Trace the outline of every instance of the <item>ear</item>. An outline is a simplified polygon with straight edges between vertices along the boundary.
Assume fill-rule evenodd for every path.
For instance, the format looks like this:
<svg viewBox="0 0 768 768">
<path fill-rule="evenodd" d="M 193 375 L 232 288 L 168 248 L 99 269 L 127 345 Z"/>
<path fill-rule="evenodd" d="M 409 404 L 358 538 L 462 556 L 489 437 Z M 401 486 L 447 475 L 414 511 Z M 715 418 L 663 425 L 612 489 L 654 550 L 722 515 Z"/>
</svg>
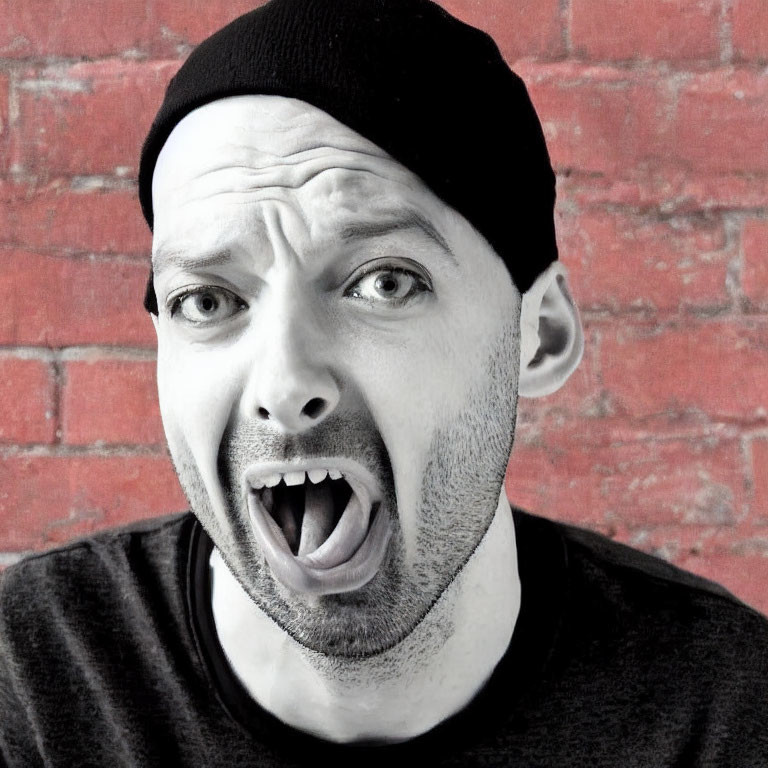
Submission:
<svg viewBox="0 0 768 768">
<path fill-rule="evenodd" d="M 577 309 L 568 289 L 565 266 L 555 261 L 546 271 L 541 274 L 522 298 L 521 311 L 521 353 L 519 383 L 519 395 L 525 397 L 539 397 L 553 393 L 561 387 L 578 365 L 581 359 L 584 345 L 582 328 Z"/>
</svg>

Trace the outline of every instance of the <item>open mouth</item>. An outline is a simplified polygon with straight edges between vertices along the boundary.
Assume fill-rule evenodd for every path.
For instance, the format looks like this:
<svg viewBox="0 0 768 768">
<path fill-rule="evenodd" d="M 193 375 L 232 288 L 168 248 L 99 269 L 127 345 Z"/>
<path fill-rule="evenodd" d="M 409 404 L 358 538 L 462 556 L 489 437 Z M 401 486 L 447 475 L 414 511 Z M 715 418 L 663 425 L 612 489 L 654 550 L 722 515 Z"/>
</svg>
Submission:
<svg viewBox="0 0 768 768">
<path fill-rule="evenodd" d="M 287 586 L 302 591 L 321 594 L 356 589 L 372 578 L 383 559 L 390 532 L 389 520 L 385 514 L 379 514 L 381 494 L 374 478 L 356 462 L 341 459 L 337 464 L 274 464 L 252 467 L 245 474 L 245 489 L 248 495 L 248 506 L 254 530 L 274 575 Z"/>
<path fill-rule="evenodd" d="M 303 472 L 286 473 L 275 486 L 254 490 L 265 510 L 278 525 L 292 553 L 301 557 L 306 556 L 318 566 L 331 567 L 351 557 L 362 542 L 368 527 L 359 499 L 352 499 L 354 493 L 348 482 L 338 470 L 317 469 L 309 473 Z"/>
</svg>

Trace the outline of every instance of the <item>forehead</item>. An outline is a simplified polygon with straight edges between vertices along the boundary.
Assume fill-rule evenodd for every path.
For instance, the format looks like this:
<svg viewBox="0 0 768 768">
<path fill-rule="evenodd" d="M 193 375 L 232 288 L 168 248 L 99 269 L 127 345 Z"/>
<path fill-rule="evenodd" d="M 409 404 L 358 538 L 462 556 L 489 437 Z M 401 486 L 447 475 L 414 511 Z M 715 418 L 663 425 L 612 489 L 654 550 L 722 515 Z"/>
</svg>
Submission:
<svg viewBox="0 0 768 768">
<path fill-rule="evenodd" d="M 422 216 L 440 216 L 447 208 L 416 176 L 374 144 L 319 109 L 298 100 L 272 96 L 240 96 L 215 101 L 192 112 L 177 125 L 159 155 L 153 179 L 156 232 L 181 209 L 198 207 L 200 215 L 224 202 L 232 208 L 242 204 L 291 202 L 317 215 L 319 224 L 331 217 L 370 215 L 387 218 L 402 207 L 420 207 Z"/>
</svg>

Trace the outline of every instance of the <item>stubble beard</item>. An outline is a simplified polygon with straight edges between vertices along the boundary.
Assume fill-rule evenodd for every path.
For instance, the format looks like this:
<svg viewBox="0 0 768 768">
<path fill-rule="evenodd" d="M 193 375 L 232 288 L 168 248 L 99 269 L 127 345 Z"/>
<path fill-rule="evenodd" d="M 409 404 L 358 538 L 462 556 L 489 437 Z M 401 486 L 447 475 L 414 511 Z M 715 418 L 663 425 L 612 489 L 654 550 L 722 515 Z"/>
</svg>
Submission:
<svg viewBox="0 0 768 768">
<path fill-rule="evenodd" d="M 467 406 L 445 426 L 435 430 L 428 452 L 422 484 L 414 552 L 406 552 L 399 522 L 394 480 L 386 448 L 369 414 L 334 414 L 308 434 L 289 437 L 272 434 L 252 425 L 225 433 L 220 447 L 218 472 L 228 509 L 219 513 L 213 508 L 197 466 L 186 443 L 173 452 L 177 474 L 193 510 L 238 582 L 259 608 L 301 646 L 332 658 L 371 658 L 394 647 L 414 631 L 462 569 L 480 543 L 495 514 L 514 435 L 518 357 L 517 332 L 507 324 L 490 350 L 482 383 L 471 392 Z M 378 514 L 390 514 L 394 530 L 384 562 L 372 580 L 356 591 L 311 597 L 290 590 L 275 579 L 256 542 L 240 487 L 242 472 L 255 461 L 284 460 L 306 456 L 347 456 L 361 462 L 379 478 L 384 494 Z"/>
</svg>

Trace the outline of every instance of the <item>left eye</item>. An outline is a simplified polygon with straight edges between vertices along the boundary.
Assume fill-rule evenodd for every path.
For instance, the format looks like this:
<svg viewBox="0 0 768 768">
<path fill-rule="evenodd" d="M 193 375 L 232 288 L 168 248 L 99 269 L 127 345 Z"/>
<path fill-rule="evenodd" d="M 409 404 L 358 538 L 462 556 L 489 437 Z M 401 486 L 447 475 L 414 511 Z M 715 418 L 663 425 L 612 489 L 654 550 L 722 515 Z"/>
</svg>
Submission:
<svg viewBox="0 0 768 768">
<path fill-rule="evenodd" d="M 185 321 L 193 325 L 206 325 L 222 321 L 231 317 L 246 306 L 244 302 L 229 291 L 215 286 L 206 286 L 187 291 L 173 298 L 170 307 L 170 313 L 172 317 L 180 316 Z"/>
<path fill-rule="evenodd" d="M 432 290 L 423 278 L 412 271 L 400 268 L 384 268 L 369 272 L 347 289 L 345 295 L 371 302 L 386 303 L 393 305 L 400 305 L 419 294 Z"/>
</svg>

